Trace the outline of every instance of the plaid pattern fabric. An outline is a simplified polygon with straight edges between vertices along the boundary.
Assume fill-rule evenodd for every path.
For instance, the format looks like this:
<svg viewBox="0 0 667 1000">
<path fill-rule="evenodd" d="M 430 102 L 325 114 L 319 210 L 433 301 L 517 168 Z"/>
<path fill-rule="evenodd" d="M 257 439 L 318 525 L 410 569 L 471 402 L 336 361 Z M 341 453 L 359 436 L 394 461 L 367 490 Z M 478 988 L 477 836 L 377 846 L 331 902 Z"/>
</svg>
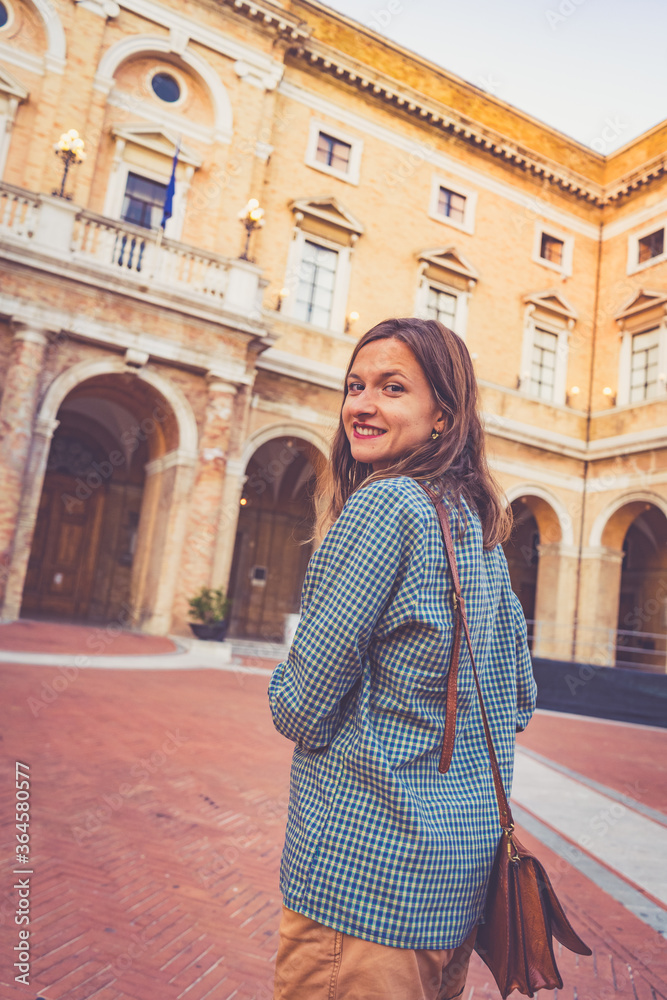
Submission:
<svg viewBox="0 0 667 1000">
<path fill-rule="evenodd" d="M 393 947 L 437 949 L 459 947 L 482 915 L 487 884 L 500 832 L 497 805 L 470 660 L 465 641 L 461 645 L 455 749 L 448 774 L 439 773 L 438 764 L 445 719 L 446 682 L 453 636 L 452 585 L 436 512 L 420 487 L 408 476 L 375 482 L 352 495 L 309 563 L 302 594 L 301 617 L 287 660 L 277 666 L 270 679 L 269 697 L 275 728 L 296 744 L 293 758 L 286 839 L 280 866 L 284 905 L 336 930 Z M 502 546 L 483 550 L 480 519 L 463 503 L 463 525 L 454 505 L 446 500 L 479 675 L 505 789 L 510 794 L 516 727 L 525 728 L 534 710 L 536 694 L 522 609 L 512 590 Z"/>
</svg>

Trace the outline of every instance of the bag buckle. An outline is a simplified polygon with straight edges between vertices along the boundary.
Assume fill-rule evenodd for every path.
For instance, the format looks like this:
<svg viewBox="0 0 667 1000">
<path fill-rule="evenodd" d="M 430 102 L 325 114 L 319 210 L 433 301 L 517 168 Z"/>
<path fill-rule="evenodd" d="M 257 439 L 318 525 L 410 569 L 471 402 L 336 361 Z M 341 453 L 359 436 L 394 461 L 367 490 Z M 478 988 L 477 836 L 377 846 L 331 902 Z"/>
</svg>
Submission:
<svg viewBox="0 0 667 1000">
<path fill-rule="evenodd" d="M 514 823 L 512 822 L 509 826 L 503 827 L 503 831 L 507 838 L 506 844 L 509 860 L 513 862 L 517 862 L 521 860 L 516 847 L 512 838 L 512 834 L 514 830 Z"/>
</svg>

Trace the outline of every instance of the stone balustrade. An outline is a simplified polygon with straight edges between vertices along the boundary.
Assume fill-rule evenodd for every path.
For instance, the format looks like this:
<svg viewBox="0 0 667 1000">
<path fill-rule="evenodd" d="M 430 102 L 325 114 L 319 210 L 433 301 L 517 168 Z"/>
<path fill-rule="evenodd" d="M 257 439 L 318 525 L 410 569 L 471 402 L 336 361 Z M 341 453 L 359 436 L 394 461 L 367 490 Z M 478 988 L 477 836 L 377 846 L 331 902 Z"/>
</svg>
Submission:
<svg viewBox="0 0 667 1000">
<path fill-rule="evenodd" d="M 12 249 L 35 249 L 45 266 L 49 255 L 56 257 L 60 268 L 65 263 L 92 268 L 102 279 L 122 279 L 126 290 L 182 295 L 257 322 L 261 320 L 261 298 L 264 285 L 259 268 L 247 261 L 227 258 L 219 254 L 160 236 L 158 232 L 93 213 L 64 199 L 30 192 L 3 182 L 0 186 L 0 255 Z"/>
</svg>

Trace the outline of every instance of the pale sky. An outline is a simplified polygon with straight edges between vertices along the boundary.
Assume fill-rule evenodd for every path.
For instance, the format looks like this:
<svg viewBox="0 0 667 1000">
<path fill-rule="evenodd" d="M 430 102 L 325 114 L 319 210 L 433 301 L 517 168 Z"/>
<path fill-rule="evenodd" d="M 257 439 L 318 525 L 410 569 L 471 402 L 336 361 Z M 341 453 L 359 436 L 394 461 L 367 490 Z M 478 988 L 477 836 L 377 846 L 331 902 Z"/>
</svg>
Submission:
<svg viewBox="0 0 667 1000">
<path fill-rule="evenodd" d="M 327 0 L 330 7 L 362 23 L 605 155 L 667 118 L 667 0 Z"/>
</svg>

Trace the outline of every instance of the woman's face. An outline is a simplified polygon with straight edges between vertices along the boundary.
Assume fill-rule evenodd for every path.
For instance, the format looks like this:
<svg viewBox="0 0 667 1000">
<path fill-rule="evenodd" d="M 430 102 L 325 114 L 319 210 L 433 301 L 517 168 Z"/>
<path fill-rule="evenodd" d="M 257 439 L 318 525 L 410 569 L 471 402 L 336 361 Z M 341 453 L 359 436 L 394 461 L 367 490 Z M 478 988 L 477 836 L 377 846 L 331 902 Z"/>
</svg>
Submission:
<svg viewBox="0 0 667 1000">
<path fill-rule="evenodd" d="M 342 418 L 354 460 L 372 465 L 373 471 L 382 470 L 428 440 L 433 430 L 444 431 L 444 415 L 412 350 L 402 341 L 393 337 L 371 342 L 360 349 L 353 363 L 347 382 L 348 391 L 342 408 Z"/>
</svg>

